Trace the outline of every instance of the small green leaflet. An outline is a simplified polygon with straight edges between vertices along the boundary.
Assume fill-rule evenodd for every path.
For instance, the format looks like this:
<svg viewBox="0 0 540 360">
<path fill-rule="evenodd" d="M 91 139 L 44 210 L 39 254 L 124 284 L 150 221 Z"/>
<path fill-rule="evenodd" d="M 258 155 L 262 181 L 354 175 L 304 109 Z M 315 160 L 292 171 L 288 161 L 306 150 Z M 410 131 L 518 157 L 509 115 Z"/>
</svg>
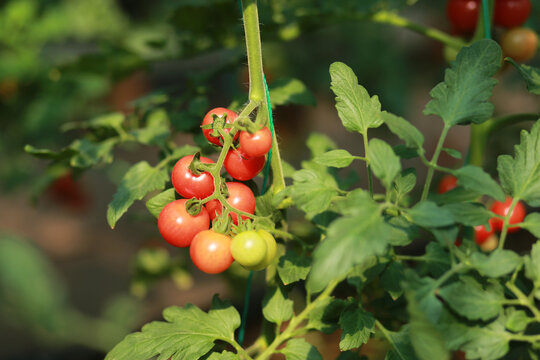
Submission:
<svg viewBox="0 0 540 360">
<path fill-rule="evenodd" d="M 342 168 L 349 166 L 357 157 L 353 156 L 346 150 L 339 149 L 337 150 L 332 150 L 314 158 L 313 161 L 318 164 L 331 167 Z"/>
<path fill-rule="evenodd" d="M 136 130 L 131 133 L 139 143 L 163 146 L 166 140 L 170 135 L 170 124 L 167 113 L 164 109 L 155 109 L 147 117 L 146 126 Z"/>
<path fill-rule="evenodd" d="M 73 122 L 65 123 L 62 127 L 62 131 L 68 131 L 74 129 L 83 129 L 92 128 L 90 129 L 109 128 L 115 130 L 119 135 L 122 131 L 122 125 L 125 119 L 125 115 L 118 112 L 114 112 L 97 117 L 86 121 L 80 122 Z"/>
<path fill-rule="evenodd" d="M 381 112 L 381 105 L 377 96 L 370 97 L 366 89 L 358 84 L 358 80 L 352 69 L 346 65 L 340 62 L 336 62 L 330 65 L 331 87 L 336 96 L 336 107 L 339 116 L 345 128 L 351 132 L 358 132 L 362 134 L 367 134 L 367 129 L 379 127 L 382 123 Z"/>
<path fill-rule="evenodd" d="M 473 277 L 463 276 L 460 280 L 440 289 L 439 294 L 453 310 L 471 320 L 482 320 L 486 321 L 495 317 L 500 314 L 505 298 L 501 287 L 490 286 L 485 289 Z"/>
<path fill-rule="evenodd" d="M 529 323 L 533 321 L 533 319 L 529 318 L 524 310 L 518 310 L 512 307 L 506 308 L 506 322 L 505 327 L 511 331 L 515 332 L 519 332 L 524 331 Z"/>
<path fill-rule="evenodd" d="M 409 337 L 410 331 L 408 325 L 404 325 L 399 332 L 386 331 L 386 335 L 390 344 L 393 348 L 386 354 L 385 360 L 415 360 L 417 359 Z"/>
<path fill-rule="evenodd" d="M 339 321 L 340 326 L 343 331 L 342 332 L 341 339 L 339 345 L 341 351 L 352 350 L 350 349 L 358 348 L 369 340 L 371 334 L 375 332 L 375 319 L 371 313 L 367 312 L 360 308 L 355 306 L 354 308 L 350 308 L 344 311 L 341 315 Z"/>
<path fill-rule="evenodd" d="M 447 226 L 453 224 L 454 220 L 451 213 L 449 211 L 442 207 L 437 206 L 435 203 L 428 201 L 422 201 L 414 206 L 414 207 L 408 210 L 408 214 L 411 218 L 414 223 L 420 226 L 425 227 L 436 227 Z"/>
<path fill-rule="evenodd" d="M 291 188 L 292 199 L 299 208 L 305 212 L 307 217 L 310 218 L 325 211 L 330 207 L 332 199 L 338 194 L 338 187 L 334 178 L 324 170 L 304 169 L 296 172 L 293 176 L 293 185 Z"/>
<path fill-rule="evenodd" d="M 150 192 L 163 189 L 166 183 L 169 179 L 168 172 L 164 169 L 160 169 L 150 166 L 145 160 L 132 166 L 124 176 L 107 210 L 107 218 L 109 225 L 113 228 L 121 217 L 136 200 L 140 200 Z"/>
<path fill-rule="evenodd" d="M 308 314 L 308 324 L 305 326 L 309 329 L 320 331 L 326 334 L 331 334 L 339 327 L 338 324 L 342 311 L 346 308 L 349 303 L 344 300 L 329 297 L 318 303 L 316 307 Z"/>
<path fill-rule="evenodd" d="M 336 150 L 337 146 L 333 140 L 325 134 L 316 132 L 312 132 L 308 137 L 306 144 L 311 153 L 311 156 L 314 158 L 320 156 L 326 152 L 332 150 Z"/>
<path fill-rule="evenodd" d="M 511 58 L 507 57 L 505 60 L 513 65 L 518 71 L 524 80 L 526 81 L 528 90 L 533 94 L 540 95 L 540 69 L 528 65 L 522 64 L 518 64 Z"/>
<path fill-rule="evenodd" d="M 455 203 L 443 206 L 443 208 L 451 213 L 453 218 L 454 218 L 455 222 L 469 226 L 484 225 L 488 224 L 489 220 L 492 216 L 491 212 L 486 209 L 483 204 L 475 203 Z"/>
<path fill-rule="evenodd" d="M 316 348 L 312 345 L 307 342 L 302 338 L 297 338 L 287 341 L 286 347 L 281 351 L 285 356 L 287 360 L 323 360 L 322 356 Z"/>
<path fill-rule="evenodd" d="M 537 238 L 540 238 L 540 213 L 534 213 L 528 214 L 525 218 L 523 223 L 521 224 L 521 228 L 523 228 L 527 230 Z"/>
<path fill-rule="evenodd" d="M 457 170 L 453 171 L 453 175 L 457 177 L 458 181 L 458 185 L 460 185 L 467 189 L 479 194 L 484 194 L 490 196 L 495 199 L 500 201 L 504 201 L 504 193 L 499 185 L 481 168 L 473 165 L 467 165 Z"/>
<path fill-rule="evenodd" d="M 402 293 L 401 283 L 404 279 L 404 269 L 402 264 L 397 262 L 391 262 L 381 275 L 380 279 L 380 283 L 383 288 L 389 293 L 392 299 L 396 300 Z"/>
<path fill-rule="evenodd" d="M 440 116 L 448 127 L 452 125 L 473 123 L 480 124 L 490 118 L 495 106 L 488 101 L 492 94 L 492 90 L 497 81 L 491 77 L 497 72 L 501 65 L 501 50 L 498 44 L 492 40 L 485 39 L 478 41 L 467 47 L 462 48 L 455 62 L 451 62 L 451 68 L 445 71 L 445 80 L 434 87 L 430 93 L 432 99 L 426 106 L 423 114 Z"/>
<path fill-rule="evenodd" d="M 76 150 L 73 149 L 69 146 L 66 147 L 57 152 L 47 149 L 38 149 L 28 144 L 24 146 L 24 151 L 29 154 L 40 159 L 55 160 L 67 159 L 76 154 Z"/>
<path fill-rule="evenodd" d="M 212 349 L 216 340 L 234 343 L 234 331 L 240 326 L 240 317 L 236 309 L 228 304 L 220 302 L 218 298 L 214 298 L 212 309 L 207 314 L 190 303 L 184 307 L 170 307 L 164 310 L 163 315 L 165 321 L 155 321 L 143 326 L 142 331 L 128 335 L 107 354 L 105 360 L 147 360 L 159 355 L 159 359 L 167 359 L 173 356 L 175 360 L 198 360 Z"/>
<path fill-rule="evenodd" d="M 521 130 L 520 144 L 515 146 L 515 157 L 513 158 L 509 155 L 502 155 L 498 157 L 498 165 L 497 167 L 501 183 L 506 193 L 515 198 L 521 199 L 533 206 L 540 206 L 540 119 L 532 127 L 530 133 L 525 130 Z"/>
<path fill-rule="evenodd" d="M 379 207 L 370 197 L 368 193 L 362 190 L 356 190 L 348 194 L 348 198 L 338 203 L 344 216 L 332 222 L 328 228 L 326 239 L 318 246 L 313 255 L 313 263 L 307 286 L 313 293 L 320 291 L 333 280 L 343 277 L 353 266 L 361 264 L 372 256 L 382 254 L 386 248 L 391 231 L 380 214 Z"/>
<path fill-rule="evenodd" d="M 378 139 L 371 139 L 369 142 L 368 152 L 367 157 L 368 157 L 370 166 L 374 174 L 382 183 L 386 189 L 390 189 L 394 180 L 401 172 L 401 163 L 399 157 L 394 152 L 391 146 L 382 140 Z"/>
<path fill-rule="evenodd" d="M 83 139 L 74 141 L 69 147 L 77 152 L 70 158 L 70 164 L 72 167 L 85 168 L 93 166 L 102 163 L 111 163 L 113 159 L 113 150 L 118 141 L 118 138 L 111 138 L 101 142 L 95 143 L 83 138 Z"/>
<path fill-rule="evenodd" d="M 279 324 L 292 318 L 293 314 L 293 302 L 286 297 L 286 295 L 282 289 L 278 287 L 274 288 L 268 289 L 266 294 L 263 300 L 263 315 L 267 321 L 274 323 Z"/>
<path fill-rule="evenodd" d="M 422 145 L 423 147 L 424 138 L 421 132 L 409 122 L 403 118 L 387 112 L 382 112 L 381 116 L 384 122 L 388 127 L 392 133 L 393 133 L 401 139 L 405 141 L 405 145 L 410 148 L 412 148 L 423 151 Z"/>
<path fill-rule="evenodd" d="M 462 153 L 457 150 L 451 148 L 447 148 L 443 147 L 442 150 L 443 151 L 447 153 L 450 156 L 456 159 L 461 159 L 462 157 Z"/>
<path fill-rule="evenodd" d="M 146 202 L 146 206 L 149 211 L 154 217 L 158 218 L 162 210 L 165 206 L 171 202 L 176 200 L 175 193 L 176 193 L 174 188 L 172 188 L 162 192 L 151 198 Z"/>
<path fill-rule="evenodd" d="M 482 275 L 495 278 L 506 275 L 514 271 L 514 270 L 521 262 L 520 256 L 513 251 L 500 249 L 498 249 L 489 254 L 484 254 L 480 252 L 475 252 L 471 255 L 470 262 L 473 267 Z"/>
<path fill-rule="evenodd" d="M 525 257 L 525 274 L 537 287 L 540 286 L 540 242 L 536 242 L 532 247 L 530 255 Z"/>
<path fill-rule="evenodd" d="M 205 360 L 241 360 L 241 358 L 236 354 L 232 353 L 228 351 L 223 351 L 222 353 L 214 352 Z"/>
<path fill-rule="evenodd" d="M 311 263 L 311 259 L 307 256 L 298 254 L 292 250 L 287 250 L 286 254 L 280 257 L 279 262 L 277 268 L 278 273 L 284 285 L 288 285 L 297 281 L 301 280 L 305 280 L 310 270 Z"/>
<path fill-rule="evenodd" d="M 409 168 L 402 171 L 400 175 L 396 178 L 394 182 L 395 188 L 399 196 L 403 196 L 413 190 L 416 184 L 417 177 L 415 168 Z"/>
<path fill-rule="evenodd" d="M 316 105 L 316 100 L 312 93 L 308 89 L 303 82 L 297 79 L 287 78 L 281 78 L 275 80 L 270 87 L 269 91 L 271 102 L 273 108 L 279 105 L 295 104 L 302 105 Z"/>
</svg>

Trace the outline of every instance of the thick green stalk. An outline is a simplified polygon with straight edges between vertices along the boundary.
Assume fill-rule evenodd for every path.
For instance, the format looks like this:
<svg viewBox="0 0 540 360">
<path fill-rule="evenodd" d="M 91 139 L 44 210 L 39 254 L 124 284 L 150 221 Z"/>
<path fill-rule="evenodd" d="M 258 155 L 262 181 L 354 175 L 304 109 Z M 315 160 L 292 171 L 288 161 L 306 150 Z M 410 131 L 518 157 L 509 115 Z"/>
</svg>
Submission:
<svg viewBox="0 0 540 360">
<path fill-rule="evenodd" d="M 249 100 L 257 102 L 266 102 L 264 81 L 263 75 L 262 52 L 259 27 L 259 22 L 257 4 L 257 0 L 242 0 L 244 29 L 246 40 L 246 46 L 248 62 L 249 78 L 250 83 L 249 94 Z"/>
<path fill-rule="evenodd" d="M 427 198 L 435 169 L 437 166 L 438 159 L 448 132 L 451 126 L 445 124 L 441 134 L 436 148 L 433 156 L 429 164 L 430 164 L 427 175 L 421 199 L 422 201 L 427 199 Z"/>
<path fill-rule="evenodd" d="M 477 166 L 482 167 L 484 162 L 485 152 L 486 147 L 491 127 L 492 127 L 492 121 L 491 119 L 481 124 L 472 124 L 470 134 L 470 141 L 468 157 L 468 163 Z"/>
</svg>

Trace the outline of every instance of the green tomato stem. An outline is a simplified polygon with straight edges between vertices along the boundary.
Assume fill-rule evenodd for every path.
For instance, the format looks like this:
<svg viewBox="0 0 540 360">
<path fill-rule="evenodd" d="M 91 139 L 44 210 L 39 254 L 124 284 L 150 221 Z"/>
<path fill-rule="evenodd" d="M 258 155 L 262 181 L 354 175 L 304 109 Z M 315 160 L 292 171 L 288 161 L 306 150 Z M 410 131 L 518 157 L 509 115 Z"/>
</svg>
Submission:
<svg viewBox="0 0 540 360">
<path fill-rule="evenodd" d="M 246 40 L 246 44 L 248 63 L 250 87 L 249 90 L 249 99 L 252 101 L 261 102 L 261 103 L 266 101 L 263 75 L 262 52 L 260 36 L 257 2 L 256 0 L 242 0 L 244 29 Z"/>
<path fill-rule="evenodd" d="M 373 187 L 373 178 L 369 160 L 368 153 L 369 146 L 367 130 L 366 129 L 365 133 L 362 133 L 364 146 L 364 150 L 366 162 L 366 166 L 368 177 L 368 186 L 370 195 L 373 199 L 374 194 Z"/>
<path fill-rule="evenodd" d="M 445 123 L 444 127 L 441 134 L 433 156 L 430 162 L 429 161 L 429 166 L 427 175 L 426 180 L 421 198 L 422 201 L 426 200 L 428 195 L 435 169 L 439 166 L 437 166 L 437 162 L 441 152 L 443 145 L 448 133 L 450 126 Z"/>
</svg>

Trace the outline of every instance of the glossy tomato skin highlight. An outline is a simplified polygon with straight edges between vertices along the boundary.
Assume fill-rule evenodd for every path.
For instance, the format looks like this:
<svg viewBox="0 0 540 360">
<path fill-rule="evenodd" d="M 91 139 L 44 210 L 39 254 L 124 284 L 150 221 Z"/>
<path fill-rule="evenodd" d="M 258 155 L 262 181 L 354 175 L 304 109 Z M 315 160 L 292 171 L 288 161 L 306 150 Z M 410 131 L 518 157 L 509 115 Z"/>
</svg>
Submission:
<svg viewBox="0 0 540 360">
<path fill-rule="evenodd" d="M 189 155 L 180 159 L 175 165 L 172 171 L 171 181 L 176 191 L 184 198 L 192 198 L 203 199 L 213 194 L 214 190 L 214 178 L 210 173 L 204 172 L 199 175 L 194 174 L 188 169 L 194 157 L 193 155 Z M 204 157 L 200 157 L 200 161 L 203 163 L 214 163 L 211 159 Z"/>
<path fill-rule="evenodd" d="M 480 0 L 448 0 L 446 10 L 447 17 L 455 32 L 465 35 L 473 33 L 477 24 L 480 5 Z"/>
<path fill-rule="evenodd" d="M 177 247 L 189 247 L 193 238 L 200 232 L 209 228 L 210 224 L 210 219 L 207 210 L 203 207 L 200 213 L 195 216 L 191 216 L 186 210 L 185 206 L 187 199 L 179 199 L 167 204 L 162 210 L 158 218 L 158 228 L 163 238 L 170 244 Z"/>
<path fill-rule="evenodd" d="M 510 57 L 516 61 L 521 62 L 527 61 L 533 58 L 537 51 L 539 43 L 538 36 L 534 30 L 526 28 L 515 28 L 509 30 L 502 35 L 500 42 L 504 55 Z"/>
<path fill-rule="evenodd" d="M 206 273 L 211 274 L 218 274 L 228 269 L 234 260 L 231 253 L 231 238 L 223 234 L 217 233 L 212 230 L 205 230 L 200 232 L 194 237 L 190 247 L 190 255 L 193 262 L 197 268 Z"/>
<path fill-rule="evenodd" d="M 263 156 L 268 153 L 272 145 L 272 135 L 270 131 L 267 127 L 263 127 L 263 128 L 259 130 L 252 134 L 246 131 L 240 132 L 239 139 L 239 143 L 240 145 L 238 149 L 242 154 L 245 158 L 258 157 Z"/>
<path fill-rule="evenodd" d="M 226 184 L 229 194 L 227 201 L 232 207 L 250 214 L 254 214 L 255 210 L 255 196 L 249 187 L 239 182 L 227 182 Z M 221 215 L 223 210 L 222 205 L 217 199 L 214 199 L 205 204 L 207 210 L 210 218 L 212 220 L 217 216 Z M 238 224 L 238 215 L 234 213 L 229 213 L 232 219 L 234 224 Z M 247 216 L 241 216 L 244 220 L 248 218 Z"/>
<path fill-rule="evenodd" d="M 518 201 L 514 208 L 509 220 L 509 224 L 514 224 L 521 223 L 525 217 L 526 213 L 526 209 L 521 201 Z M 513 200 L 511 197 L 507 197 L 503 203 L 498 201 L 494 202 L 491 208 L 492 212 L 501 216 L 505 216 L 509 213 L 510 206 Z M 502 231 L 503 223 L 502 219 L 494 218 L 494 227 L 496 231 Z M 520 226 L 508 226 L 508 233 L 516 232 L 520 230 Z"/>
<path fill-rule="evenodd" d="M 531 12 L 531 0 L 495 0 L 494 11 L 494 23 L 499 26 L 509 28 L 520 26 L 527 20 Z"/>
<path fill-rule="evenodd" d="M 212 124 L 214 121 L 213 115 L 218 115 L 216 116 L 222 117 L 226 115 L 226 123 L 231 124 L 237 119 L 238 115 L 234 112 L 225 108 L 219 107 L 211 110 L 207 113 L 203 119 L 202 126 Z M 213 144 L 218 146 L 222 146 L 222 138 L 219 136 L 215 137 L 211 135 L 213 129 L 202 129 L 202 131 L 207 140 Z M 224 133 L 229 133 L 232 129 L 224 129 Z M 234 135 L 234 139 L 238 139 L 238 132 Z"/>
<path fill-rule="evenodd" d="M 235 180 L 245 181 L 249 180 L 253 178 L 264 168 L 265 162 L 265 156 L 245 158 L 238 150 L 230 149 L 225 157 L 224 164 L 225 169 Z"/>
<path fill-rule="evenodd" d="M 457 187 L 457 179 L 455 176 L 451 175 L 446 175 L 441 178 L 441 179 L 438 185 L 437 192 L 438 194 L 442 194 L 447 192 Z"/>
</svg>

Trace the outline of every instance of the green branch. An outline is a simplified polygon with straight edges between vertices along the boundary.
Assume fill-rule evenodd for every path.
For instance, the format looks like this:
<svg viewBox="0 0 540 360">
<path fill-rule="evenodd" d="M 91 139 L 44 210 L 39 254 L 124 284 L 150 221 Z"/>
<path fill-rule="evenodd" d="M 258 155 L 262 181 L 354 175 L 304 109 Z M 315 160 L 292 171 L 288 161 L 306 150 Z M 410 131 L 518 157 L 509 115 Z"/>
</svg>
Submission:
<svg viewBox="0 0 540 360">
<path fill-rule="evenodd" d="M 433 156 L 429 164 L 426 180 L 421 198 L 422 201 L 426 200 L 428 195 L 434 173 L 443 145 L 448 133 L 450 126 L 445 123 L 444 127 L 441 134 Z"/>
</svg>

